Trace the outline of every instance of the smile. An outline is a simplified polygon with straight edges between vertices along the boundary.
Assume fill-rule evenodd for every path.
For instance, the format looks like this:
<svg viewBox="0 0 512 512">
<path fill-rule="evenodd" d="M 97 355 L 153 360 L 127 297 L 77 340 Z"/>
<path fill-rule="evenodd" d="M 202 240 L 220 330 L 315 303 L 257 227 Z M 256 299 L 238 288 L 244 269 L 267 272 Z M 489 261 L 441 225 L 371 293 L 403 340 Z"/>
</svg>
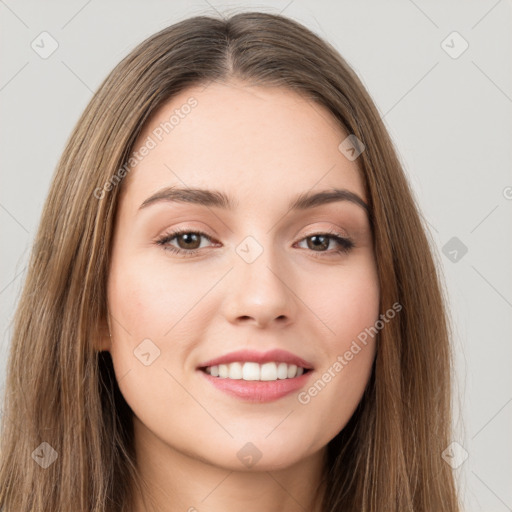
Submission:
<svg viewBox="0 0 512 512">
<path fill-rule="evenodd" d="M 269 362 L 262 364 L 255 362 L 231 362 L 233 363 L 208 366 L 201 370 L 214 377 L 225 379 L 251 381 L 272 381 L 288 379 L 292 379 L 300 376 L 308 370 L 294 364 L 289 364 L 282 362 Z"/>
<path fill-rule="evenodd" d="M 199 374 L 217 390 L 243 401 L 261 403 L 275 401 L 299 390 L 304 387 L 314 373 L 313 366 L 310 362 L 291 352 L 276 348 L 265 352 L 244 349 L 229 353 L 201 363 L 195 368 Z"/>
</svg>

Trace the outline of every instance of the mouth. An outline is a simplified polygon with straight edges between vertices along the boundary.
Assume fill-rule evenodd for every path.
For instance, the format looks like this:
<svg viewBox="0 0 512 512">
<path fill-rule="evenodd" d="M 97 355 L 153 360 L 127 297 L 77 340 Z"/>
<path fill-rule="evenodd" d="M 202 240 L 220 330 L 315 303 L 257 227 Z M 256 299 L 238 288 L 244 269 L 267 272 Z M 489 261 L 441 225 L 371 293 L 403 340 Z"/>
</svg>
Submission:
<svg viewBox="0 0 512 512">
<path fill-rule="evenodd" d="M 269 362 L 261 364 L 254 362 L 247 362 L 237 361 L 227 364 L 223 364 L 201 367 L 199 369 L 214 378 L 223 379 L 266 382 L 289 379 L 293 379 L 311 371 L 310 369 L 295 365 L 282 362 Z"/>
<path fill-rule="evenodd" d="M 264 353 L 254 351 L 242 350 L 202 363 L 197 369 L 206 380 L 217 389 L 231 396 L 244 401 L 264 403 L 277 400 L 297 391 L 305 386 L 314 370 L 312 365 L 303 359 L 289 352 L 281 350 L 274 350 Z"/>
</svg>

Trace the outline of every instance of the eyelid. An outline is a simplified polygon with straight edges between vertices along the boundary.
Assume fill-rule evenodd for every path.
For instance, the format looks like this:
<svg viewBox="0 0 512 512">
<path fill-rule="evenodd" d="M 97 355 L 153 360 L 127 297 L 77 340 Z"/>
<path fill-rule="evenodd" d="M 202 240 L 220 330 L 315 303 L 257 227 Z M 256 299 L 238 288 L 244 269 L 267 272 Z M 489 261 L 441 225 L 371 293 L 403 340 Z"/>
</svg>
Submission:
<svg viewBox="0 0 512 512">
<path fill-rule="evenodd" d="M 346 231 L 340 228 L 330 226 L 328 227 L 323 227 L 312 229 L 302 236 L 301 240 L 305 238 L 319 234 L 331 234 L 343 238 L 349 239 L 351 238 Z"/>
<path fill-rule="evenodd" d="M 211 242 L 216 242 L 216 239 L 203 230 L 202 229 L 190 228 L 184 227 L 186 228 L 178 228 L 167 231 L 162 234 L 155 239 L 154 243 L 164 246 L 170 240 L 174 239 L 183 234 L 193 233 L 198 235 L 207 239 Z M 187 251 L 189 252 L 200 250 L 198 249 L 195 249 Z M 181 250 L 185 251 L 187 250 L 182 249 Z"/>
</svg>

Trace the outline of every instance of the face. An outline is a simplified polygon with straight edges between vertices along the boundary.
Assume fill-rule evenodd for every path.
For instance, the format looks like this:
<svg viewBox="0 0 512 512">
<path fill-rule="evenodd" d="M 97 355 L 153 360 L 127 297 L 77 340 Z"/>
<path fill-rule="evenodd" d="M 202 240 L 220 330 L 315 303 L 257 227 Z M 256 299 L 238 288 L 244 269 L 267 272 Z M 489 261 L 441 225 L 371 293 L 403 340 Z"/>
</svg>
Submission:
<svg viewBox="0 0 512 512">
<path fill-rule="evenodd" d="M 257 461 L 258 469 L 284 468 L 319 452 L 347 423 L 361 398 L 371 372 L 375 349 L 371 336 L 363 345 L 357 338 L 379 318 L 379 289 L 368 214 L 355 197 L 367 202 L 357 162 L 348 159 L 337 147 L 347 136 L 327 110 L 286 89 L 254 87 L 238 82 L 186 89 L 153 115 L 135 144 L 138 161 L 125 179 L 117 213 L 108 286 L 111 338 L 102 348 L 110 351 L 121 392 L 134 413 L 137 436 L 159 442 L 162 453 L 179 453 L 214 465 L 239 470 Z M 335 190 L 349 191 L 334 197 L 296 203 L 297 198 Z"/>
</svg>

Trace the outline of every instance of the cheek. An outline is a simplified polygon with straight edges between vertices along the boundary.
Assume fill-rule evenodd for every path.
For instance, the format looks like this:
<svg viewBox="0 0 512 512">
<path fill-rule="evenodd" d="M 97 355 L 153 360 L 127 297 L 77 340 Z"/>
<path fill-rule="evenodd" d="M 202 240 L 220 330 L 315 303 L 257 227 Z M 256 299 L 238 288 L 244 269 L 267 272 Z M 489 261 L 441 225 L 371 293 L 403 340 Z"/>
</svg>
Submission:
<svg viewBox="0 0 512 512">
<path fill-rule="evenodd" d="M 208 283 L 189 275 L 184 279 L 182 270 L 177 266 L 151 265 L 135 257 L 130 260 L 116 261 L 109 278 L 109 309 L 113 320 L 111 353 L 117 380 L 123 396 L 137 416 L 158 423 L 163 418 L 169 417 L 169 403 L 172 402 L 174 411 L 188 407 L 190 397 L 176 382 L 182 382 L 183 363 L 192 346 L 187 340 L 201 338 L 194 330 L 200 326 L 200 322 L 191 322 L 195 306 L 208 289 Z"/>
<path fill-rule="evenodd" d="M 123 337 L 128 331 L 133 342 L 146 338 L 153 338 L 158 341 L 175 335 L 187 322 L 180 321 L 197 306 L 202 296 L 206 294 L 211 284 L 204 276 L 198 273 L 188 272 L 184 278 L 182 266 L 166 264 L 148 265 L 147 261 L 140 261 L 134 258 L 131 262 L 120 264 L 112 274 L 109 284 L 109 300 L 112 312 L 125 331 L 120 333 Z"/>
<path fill-rule="evenodd" d="M 325 437 L 332 438 L 344 427 L 352 415 L 361 399 L 370 376 L 376 349 L 377 332 L 374 327 L 379 319 L 379 302 L 380 296 L 377 271 L 371 258 L 357 265 L 341 270 L 334 286 L 333 279 L 317 279 L 314 293 L 310 291 L 308 305 L 322 321 L 321 328 L 324 333 L 319 349 L 325 354 L 321 368 L 317 368 L 315 379 L 297 396 L 300 406 L 311 413 L 311 421 L 319 429 L 324 429 Z"/>
<path fill-rule="evenodd" d="M 355 338 L 368 327 L 374 325 L 379 316 L 379 305 L 380 295 L 377 271 L 372 257 L 360 258 L 357 263 L 340 269 L 336 276 L 327 273 L 315 275 L 313 287 L 311 281 L 303 292 L 307 294 L 307 303 L 311 310 L 322 322 L 322 329 L 325 333 L 324 349 L 331 353 L 346 350 L 351 342 Z"/>
</svg>

